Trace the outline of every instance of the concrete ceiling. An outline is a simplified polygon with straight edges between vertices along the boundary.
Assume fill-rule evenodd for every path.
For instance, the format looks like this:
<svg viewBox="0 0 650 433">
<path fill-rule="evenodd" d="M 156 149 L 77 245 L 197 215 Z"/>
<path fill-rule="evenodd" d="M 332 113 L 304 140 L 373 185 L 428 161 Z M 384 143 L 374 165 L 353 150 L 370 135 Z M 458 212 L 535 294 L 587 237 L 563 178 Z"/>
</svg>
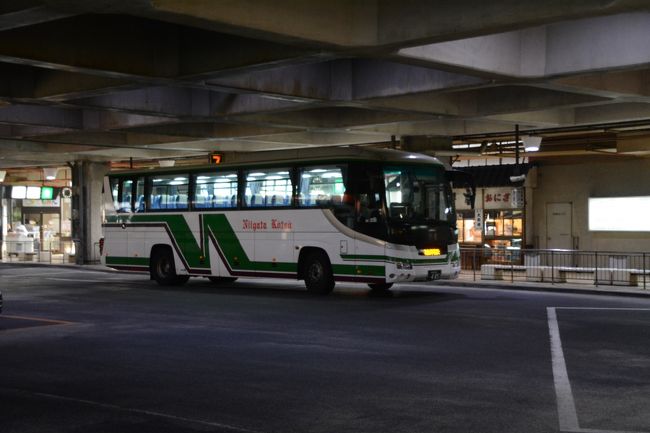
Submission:
<svg viewBox="0 0 650 433">
<path fill-rule="evenodd" d="M 41 166 L 83 159 L 100 161 L 204 155 L 209 151 L 250 151 L 310 146 L 399 142 L 419 143 L 418 149 L 451 154 L 451 143 L 509 140 L 514 128 L 544 136 L 541 155 L 550 157 L 582 154 L 647 155 L 650 150 L 650 6 L 647 0 L 547 0 L 542 2 L 462 0 L 358 0 L 19 0 L 0 2 L 0 167 Z"/>
</svg>

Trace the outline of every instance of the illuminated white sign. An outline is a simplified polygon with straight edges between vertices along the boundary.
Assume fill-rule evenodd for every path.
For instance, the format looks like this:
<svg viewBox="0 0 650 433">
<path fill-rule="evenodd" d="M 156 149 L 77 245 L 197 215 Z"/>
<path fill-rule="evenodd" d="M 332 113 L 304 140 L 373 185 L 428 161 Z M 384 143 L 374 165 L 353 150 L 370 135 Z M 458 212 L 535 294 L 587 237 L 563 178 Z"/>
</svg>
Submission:
<svg viewBox="0 0 650 433">
<path fill-rule="evenodd" d="M 41 197 L 41 188 L 39 187 L 28 186 L 27 189 L 26 194 L 26 198 L 29 199 L 40 199 Z"/>
<path fill-rule="evenodd" d="M 650 196 L 638 196 L 634 197 L 591 198 L 590 197 L 588 203 L 588 219 L 590 231 L 615 231 L 638 232 L 650 232 L 650 202 Z"/>
<path fill-rule="evenodd" d="M 14 186 L 12 187 L 11 198 L 14 199 L 24 199 L 26 196 L 26 189 L 28 189 L 24 186 Z"/>
</svg>

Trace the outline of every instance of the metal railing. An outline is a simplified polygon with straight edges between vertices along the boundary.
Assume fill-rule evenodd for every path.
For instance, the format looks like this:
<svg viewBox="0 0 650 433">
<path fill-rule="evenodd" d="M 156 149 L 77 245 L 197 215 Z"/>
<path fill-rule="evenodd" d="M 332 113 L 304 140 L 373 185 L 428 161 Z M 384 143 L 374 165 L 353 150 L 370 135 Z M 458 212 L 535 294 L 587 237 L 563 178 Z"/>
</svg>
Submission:
<svg viewBox="0 0 650 433">
<path fill-rule="evenodd" d="M 48 239 L 41 243 L 39 239 L 30 239 L 28 240 L 4 240 L 0 245 L 2 254 L 0 256 L 3 262 L 26 262 L 56 264 L 72 264 L 76 263 L 76 253 L 78 249 L 77 241 L 73 240 Z M 100 258 L 99 244 L 97 241 L 93 246 L 90 263 L 100 263 Z"/>
<path fill-rule="evenodd" d="M 505 249 L 499 248 L 461 248 L 461 262 L 464 273 L 472 275 L 473 280 L 492 280 L 538 282 L 553 284 L 589 284 L 597 286 L 631 286 L 646 289 L 650 284 L 650 253 L 562 250 Z"/>
</svg>

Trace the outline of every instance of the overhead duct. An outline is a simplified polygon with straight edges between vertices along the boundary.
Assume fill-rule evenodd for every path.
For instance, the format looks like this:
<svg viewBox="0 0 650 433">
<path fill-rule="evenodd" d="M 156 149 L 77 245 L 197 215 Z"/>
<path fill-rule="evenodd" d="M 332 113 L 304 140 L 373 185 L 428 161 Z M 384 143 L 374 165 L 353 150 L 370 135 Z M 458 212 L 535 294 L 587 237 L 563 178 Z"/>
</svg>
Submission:
<svg viewBox="0 0 650 433">
<path fill-rule="evenodd" d="M 452 139 L 449 137 L 413 136 L 403 136 L 401 139 L 401 150 L 422 153 L 443 152 L 452 152 Z"/>
</svg>

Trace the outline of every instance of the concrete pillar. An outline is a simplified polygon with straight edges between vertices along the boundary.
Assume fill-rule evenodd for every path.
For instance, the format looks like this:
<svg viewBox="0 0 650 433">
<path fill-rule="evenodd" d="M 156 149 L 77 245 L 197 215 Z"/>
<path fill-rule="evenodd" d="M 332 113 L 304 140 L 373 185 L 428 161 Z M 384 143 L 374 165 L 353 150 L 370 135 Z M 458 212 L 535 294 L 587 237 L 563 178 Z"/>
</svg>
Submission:
<svg viewBox="0 0 650 433">
<path fill-rule="evenodd" d="M 8 199 L 5 198 L 7 189 L 5 186 L 0 185 L 0 260 L 4 258 L 4 247 L 5 249 L 4 240 L 6 239 L 8 228 Z"/>
<path fill-rule="evenodd" d="M 98 244 L 102 234 L 103 210 L 103 199 L 102 195 L 103 179 L 108 170 L 108 164 L 85 161 L 76 161 L 72 166 L 72 183 L 73 187 L 72 208 L 72 235 L 76 245 L 76 264 L 88 264 L 97 262 L 99 258 Z"/>
</svg>

